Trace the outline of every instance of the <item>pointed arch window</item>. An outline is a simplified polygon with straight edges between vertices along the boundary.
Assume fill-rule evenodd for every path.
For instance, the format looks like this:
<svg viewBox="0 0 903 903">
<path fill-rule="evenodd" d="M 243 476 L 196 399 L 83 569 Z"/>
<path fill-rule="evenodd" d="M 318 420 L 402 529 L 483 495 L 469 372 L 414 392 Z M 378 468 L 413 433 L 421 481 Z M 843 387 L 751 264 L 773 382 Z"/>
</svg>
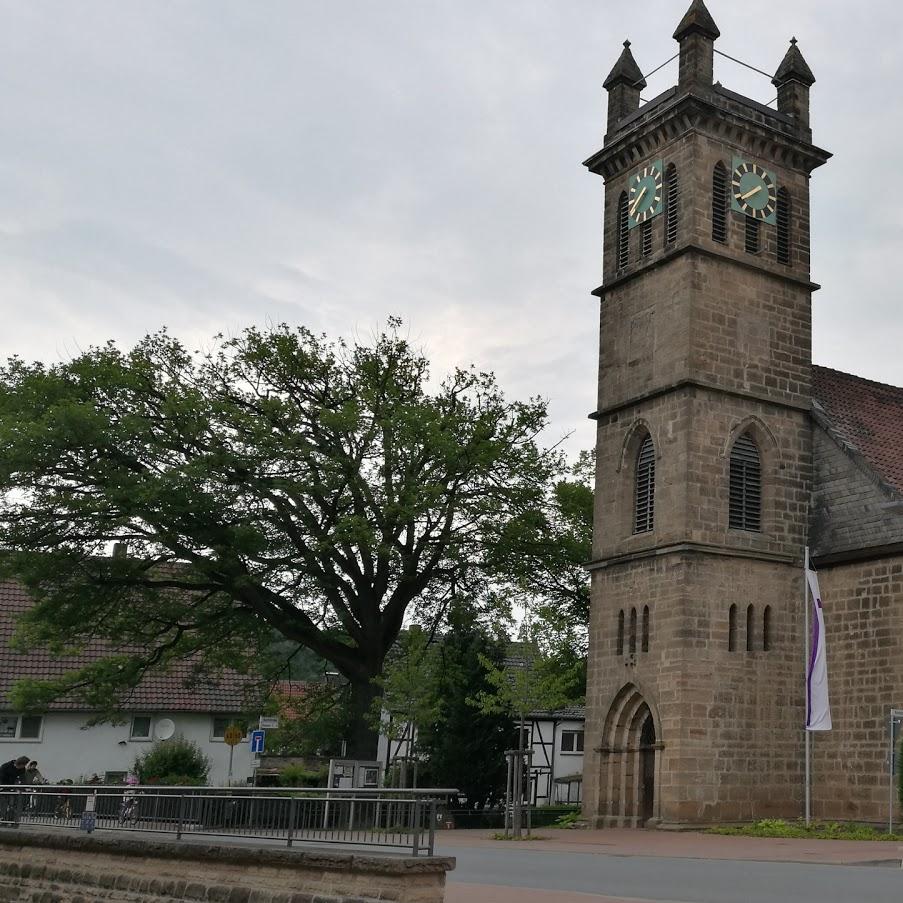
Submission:
<svg viewBox="0 0 903 903">
<path fill-rule="evenodd" d="M 762 493 L 760 456 L 755 442 L 748 433 L 744 433 L 735 442 L 730 456 L 729 493 L 729 528 L 757 532 L 761 530 L 761 501 Z"/>
<path fill-rule="evenodd" d="M 619 199 L 617 213 L 616 236 L 616 245 L 617 269 L 622 270 L 627 267 L 629 260 L 629 234 L 628 211 L 628 200 L 626 192 L 622 192 Z"/>
<path fill-rule="evenodd" d="M 754 650 L 754 607 L 751 603 L 747 608 L 746 619 L 746 651 L 750 652 Z"/>
<path fill-rule="evenodd" d="M 720 160 L 714 167 L 712 179 L 712 239 L 717 242 L 723 243 L 727 242 L 728 181 L 727 170 Z"/>
<path fill-rule="evenodd" d="M 652 225 L 652 220 L 646 220 L 641 227 L 641 252 L 643 257 L 647 257 L 651 255 L 653 248 Z"/>
<path fill-rule="evenodd" d="M 737 650 L 737 604 L 732 604 L 729 609 L 728 642 L 728 651 L 732 652 Z"/>
<path fill-rule="evenodd" d="M 769 651 L 771 647 L 771 605 L 766 605 L 763 612 L 763 651 Z"/>
<path fill-rule="evenodd" d="M 625 617 L 623 608 L 618 614 L 617 643 L 617 655 L 623 655 L 624 649 Z"/>
<path fill-rule="evenodd" d="M 654 525 L 655 456 L 651 436 L 647 435 L 641 444 L 637 458 L 635 484 L 634 533 L 650 532 Z"/>
<path fill-rule="evenodd" d="M 644 653 L 649 651 L 650 616 L 649 606 L 647 605 L 643 607 L 642 617 L 641 650 Z"/>
<path fill-rule="evenodd" d="M 676 166 L 672 163 L 666 168 L 665 181 L 665 247 L 671 246 L 676 242 L 678 225 L 679 184 Z"/>
<path fill-rule="evenodd" d="M 789 194 L 786 188 L 780 188 L 777 193 L 776 220 L 776 253 L 778 262 L 786 265 L 791 263 L 791 204 Z"/>
<path fill-rule="evenodd" d="M 759 221 L 749 217 L 745 217 L 745 251 L 750 254 L 758 254 L 760 249 L 760 236 Z"/>
<path fill-rule="evenodd" d="M 635 654 L 637 649 L 637 611 L 635 607 L 630 610 L 629 650 L 630 654 Z"/>
</svg>

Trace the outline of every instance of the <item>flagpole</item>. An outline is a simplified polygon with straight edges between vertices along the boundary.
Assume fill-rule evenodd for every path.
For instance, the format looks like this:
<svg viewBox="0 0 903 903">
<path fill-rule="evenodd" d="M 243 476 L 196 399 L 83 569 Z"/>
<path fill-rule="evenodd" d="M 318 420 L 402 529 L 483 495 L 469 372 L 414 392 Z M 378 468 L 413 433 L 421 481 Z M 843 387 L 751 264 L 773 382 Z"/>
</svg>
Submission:
<svg viewBox="0 0 903 903">
<path fill-rule="evenodd" d="M 809 549 L 806 545 L 803 580 L 804 620 L 804 648 L 805 652 L 804 665 L 804 708 L 806 712 L 806 718 L 808 722 L 808 674 L 810 651 L 808 572 L 809 568 Z M 804 789 L 805 807 L 805 825 L 810 825 L 811 814 L 811 733 L 804 723 L 805 753 L 805 785 Z"/>
</svg>

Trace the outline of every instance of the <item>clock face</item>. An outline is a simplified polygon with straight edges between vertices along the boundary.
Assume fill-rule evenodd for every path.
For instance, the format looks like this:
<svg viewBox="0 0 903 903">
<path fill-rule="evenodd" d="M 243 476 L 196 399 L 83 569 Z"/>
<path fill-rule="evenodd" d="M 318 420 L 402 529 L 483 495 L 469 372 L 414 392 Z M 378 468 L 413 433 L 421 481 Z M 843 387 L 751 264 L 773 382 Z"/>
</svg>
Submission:
<svg viewBox="0 0 903 903">
<path fill-rule="evenodd" d="M 628 228 L 633 228 L 660 213 L 663 209 L 662 198 L 663 167 L 662 160 L 656 160 L 646 165 L 631 177 L 628 184 Z"/>
<path fill-rule="evenodd" d="M 731 185 L 732 209 L 752 218 L 772 224 L 776 224 L 776 182 L 772 173 L 755 163 L 745 161 L 740 158 L 734 158 Z"/>
</svg>

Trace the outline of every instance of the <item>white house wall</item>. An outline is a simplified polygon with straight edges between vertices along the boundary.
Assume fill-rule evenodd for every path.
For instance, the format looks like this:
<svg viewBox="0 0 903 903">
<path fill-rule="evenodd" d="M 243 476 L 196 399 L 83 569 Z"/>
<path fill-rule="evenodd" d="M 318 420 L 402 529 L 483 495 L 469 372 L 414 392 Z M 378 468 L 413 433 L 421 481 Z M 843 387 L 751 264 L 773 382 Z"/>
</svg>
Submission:
<svg viewBox="0 0 903 903">
<path fill-rule="evenodd" d="M 4 762 L 25 755 L 37 761 L 44 777 L 51 781 L 66 779 L 76 780 L 96 774 L 103 777 L 105 772 L 130 771 L 136 757 L 151 747 L 154 741 L 129 739 L 130 721 L 120 725 L 101 724 L 91 727 L 84 727 L 90 716 L 81 713 L 51 712 L 44 716 L 41 740 L 0 740 L 0 761 Z M 210 762 L 209 784 L 226 785 L 228 776 L 229 746 L 221 740 L 212 740 L 213 720 L 211 715 L 188 713 L 161 713 L 153 715 L 155 722 L 163 718 L 170 718 L 175 723 L 175 732 L 196 743 Z M 232 783 L 245 783 L 253 771 L 249 742 L 245 740 L 234 748 Z"/>
</svg>

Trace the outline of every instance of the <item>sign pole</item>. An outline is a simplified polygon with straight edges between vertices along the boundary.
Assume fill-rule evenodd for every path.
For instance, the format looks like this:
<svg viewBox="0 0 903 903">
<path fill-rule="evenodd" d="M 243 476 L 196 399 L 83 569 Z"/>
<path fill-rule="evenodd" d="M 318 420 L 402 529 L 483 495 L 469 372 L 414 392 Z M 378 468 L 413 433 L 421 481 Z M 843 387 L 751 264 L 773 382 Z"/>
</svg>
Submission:
<svg viewBox="0 0 903 903">
<path fill-rule="evenodd" d="M 808 729 L 809 705 L 809 694 L 808 677 L 810 650 L 808 572 L 809 568 L 809 550 L 807 545 L 805 549 L 805 561 L 803 579 L 804 621 L 804 648 L 805 652 L 804 669 L 804 702 L 806 713 L 806 724 L 804 729 L 805 745 L 805 786 L 804 790 L 805 802 L 805 824 L 809 826 L 811 819 L 811 733 Z"/>
<path fill-rule="evenodd" d="M 894 710 L 891 708 L 889 718 L 889 787 L 888 810 L 888 834 L 893 834 L 893 799 L 895 762 L 894 761 L 895 756 L 894 729 Z"/>
<path fill-rule="evenodd" d="M 228 775 L 227 782 L 231 787 L 233 775 L 233 765 L 234 749 L 234 745 L 229 745 L 229 756 Z"/>
</svg>

